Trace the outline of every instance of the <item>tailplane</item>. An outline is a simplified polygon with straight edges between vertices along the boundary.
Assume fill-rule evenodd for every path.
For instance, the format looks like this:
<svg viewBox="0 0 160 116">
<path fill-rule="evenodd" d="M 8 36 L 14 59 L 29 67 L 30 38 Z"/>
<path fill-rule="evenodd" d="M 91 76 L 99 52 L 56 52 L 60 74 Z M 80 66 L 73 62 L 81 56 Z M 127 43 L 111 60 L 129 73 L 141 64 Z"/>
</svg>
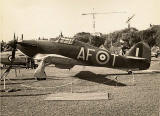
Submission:
<svg viewBox="0 0 160 116">
<path fill-rule="evenodd" d="M 132 56 L 134 57 L 145 58 L 150 64 L 151 60 L 151 49 L 149 45 L 147 45 L 149 44 L 143 41 L 142 41 L 138 43 L 133 46 L 126 54 L 126 56 Z"/>
</svg>

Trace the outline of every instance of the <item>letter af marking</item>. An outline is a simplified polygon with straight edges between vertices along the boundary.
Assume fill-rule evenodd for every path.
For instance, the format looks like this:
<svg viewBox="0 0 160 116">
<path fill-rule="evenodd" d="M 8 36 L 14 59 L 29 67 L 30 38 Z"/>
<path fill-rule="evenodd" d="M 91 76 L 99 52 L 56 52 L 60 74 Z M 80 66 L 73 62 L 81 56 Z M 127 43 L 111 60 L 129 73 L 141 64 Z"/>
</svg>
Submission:
<svg viewBox="0 0 160 116">
<path fill-rule="evenodd" d="M 89 51 L 93 51 L 93 52 L 96 50 L 92 49 L 87 49 L 87 52 L 86 61 L 88 61 L 88 57 L 91 56 L 93 55 L 89 53 L 91 52 Z"/>
<path fill-rule="evenodd" d="M 88 61 L 89 56 L 91 56 L 93 55 L 89 52 L 93 51 L 94 52 L 96 50 L 92 49 L 87 49 L 87 53 L 85 57 L 84 47 L 81 47 L 80 51 L 77 57 L 77 59 L 80 59 Z"/>
<path fill-rule="evenodd" d="M 81 47 L 80 51 L 77 57 L 77 59 L 81 59 L 80 58 L 84 60 L 85 60 L 85 58 L 84 47 Z"/>
</svg>

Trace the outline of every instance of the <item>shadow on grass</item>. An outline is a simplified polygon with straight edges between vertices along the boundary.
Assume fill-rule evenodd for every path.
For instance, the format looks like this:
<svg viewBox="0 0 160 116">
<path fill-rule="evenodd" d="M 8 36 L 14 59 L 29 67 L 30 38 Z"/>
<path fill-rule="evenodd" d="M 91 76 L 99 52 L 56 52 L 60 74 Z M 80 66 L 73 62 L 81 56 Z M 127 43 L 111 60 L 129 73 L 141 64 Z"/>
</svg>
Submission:
<svg viewBox="0 0 160 116">
<path fill-rule="evenodd" d="M 115 81 L 107 78 L 104 78 L 109 75 L 98 74 L 92 73 L 94 72 L 86 71 L 82 71 L 80 72 L 73 77 L 76 77 L 80 79 L 89 81 L 98 83 L 107 85 L 112 86 L 128 86 L 126 84 Z"/>
</svg>

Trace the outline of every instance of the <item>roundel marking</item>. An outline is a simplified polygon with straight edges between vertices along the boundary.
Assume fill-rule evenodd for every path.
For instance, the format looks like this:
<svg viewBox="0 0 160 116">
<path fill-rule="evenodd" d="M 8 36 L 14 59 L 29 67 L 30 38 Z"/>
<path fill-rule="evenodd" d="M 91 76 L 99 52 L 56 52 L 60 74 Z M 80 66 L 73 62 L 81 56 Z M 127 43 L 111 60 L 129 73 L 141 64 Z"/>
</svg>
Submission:
<svg viewBox="0 0 160 116">
<path fill-rule="evenodd" d="M 12 57 L 12 55 L 9 55 L 8 58 L 8 59 L 11 63 Z"/>
<path fill-rule="evenodd" d="M 110 56 L 107 52 L 103 51 L 98 51 L 96 55 L 96 59 L 97 63 L 101 64 L 105 64 L 108 63 L 108 62 L 110 58 Z"/>
<path fill-rule="evenodd" d="M 104 61 L 106 58 L 107 57 L 103 54 L 99 54 L 101 55 L 99 57 L 101 61 Z"/>
</svg>

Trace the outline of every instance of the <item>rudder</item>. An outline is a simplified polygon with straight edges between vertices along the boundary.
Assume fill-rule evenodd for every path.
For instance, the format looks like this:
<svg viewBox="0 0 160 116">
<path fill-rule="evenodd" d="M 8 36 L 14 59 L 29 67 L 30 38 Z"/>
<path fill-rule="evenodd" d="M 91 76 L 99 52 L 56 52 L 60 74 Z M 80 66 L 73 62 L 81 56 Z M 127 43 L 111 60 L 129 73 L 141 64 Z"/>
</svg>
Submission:
<svg viewBox="0 0 160 116">
<path fill-rule="evenodd" d="M 126 54 L 126 56 L 131 56 L 143 58 L 146 58 L 149 63 L 150 63 L 151 59 L 151 49 L 149 45 L 147 45 L 149 44 L 143 41 L 142 41 L 136 44 L 132 47 L 131 48 Z"/>
</svg>

